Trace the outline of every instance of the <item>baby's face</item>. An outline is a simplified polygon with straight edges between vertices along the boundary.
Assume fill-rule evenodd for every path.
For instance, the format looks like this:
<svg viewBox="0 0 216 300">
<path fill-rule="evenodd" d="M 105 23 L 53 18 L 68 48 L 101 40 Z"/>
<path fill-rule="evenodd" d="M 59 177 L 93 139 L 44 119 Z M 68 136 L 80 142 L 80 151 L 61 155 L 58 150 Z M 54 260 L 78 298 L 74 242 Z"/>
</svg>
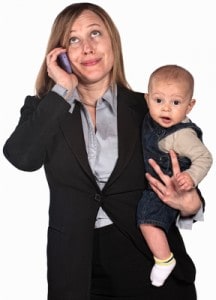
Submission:
<svg viewBox="0 0 216 300">
<path fill-rule="evenodd" d="M 161 126 L 167 128 L 172 126 L 184 120 L 186 116 L 191 110 L 196 100 L 191 99 L 191 94 L 188 89 L 188 85 L 185 81 L 167 80 L 163 80 L 153 79 L 150 86 L 149 91 L 146 97 L 151 117 Z"/>
</svg>

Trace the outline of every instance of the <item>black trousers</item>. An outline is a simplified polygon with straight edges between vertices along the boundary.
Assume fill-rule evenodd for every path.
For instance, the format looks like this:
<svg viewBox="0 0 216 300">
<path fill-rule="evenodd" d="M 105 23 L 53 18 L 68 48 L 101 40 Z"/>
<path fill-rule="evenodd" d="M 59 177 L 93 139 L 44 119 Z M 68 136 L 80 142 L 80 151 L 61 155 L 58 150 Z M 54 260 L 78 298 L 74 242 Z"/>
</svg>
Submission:
<svg viewBox="0 0 216 300">
<path fill-rule="evenodd" d="M 102 228 L 96 229 L 95 228 L 93 261 L 92 283 L 91 294 L 91 300 L 160 300 L 164 299 L 169 300 L 196 300 L 197 298 L 194 284 L 189 284 L 184 282 L 180 282 L 171 276 L 169 278 L 166 282 L 163 287 L 155 287 L 151 285 L 148 272 L 146 272 L 146 268 L 151 269 L 151 266 L 149 262 L 145 257 L 134 245 L 131 240 L 126 237 L 113 225 L 110 225 Z M 148 274 L 146 278 L 144 274 Z"/>
</svg>

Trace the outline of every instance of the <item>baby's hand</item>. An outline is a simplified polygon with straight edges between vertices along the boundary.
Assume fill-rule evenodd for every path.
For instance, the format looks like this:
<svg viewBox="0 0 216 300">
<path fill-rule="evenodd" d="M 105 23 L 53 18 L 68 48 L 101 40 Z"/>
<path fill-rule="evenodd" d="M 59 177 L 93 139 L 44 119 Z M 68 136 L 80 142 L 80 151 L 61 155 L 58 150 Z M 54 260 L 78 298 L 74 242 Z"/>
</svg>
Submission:
<svg viewBox="0 0 216 300">
<path fill-rule="evenodd" d="M 188 191 L 194 188 L 194 183 L 191 177 L 188 172 L 184 171 L 185 172 L 181 172 L 177 174 L 176 175 L 176 180 L 178 187 L 179 190 L 184 191 Z"/>
</svg>

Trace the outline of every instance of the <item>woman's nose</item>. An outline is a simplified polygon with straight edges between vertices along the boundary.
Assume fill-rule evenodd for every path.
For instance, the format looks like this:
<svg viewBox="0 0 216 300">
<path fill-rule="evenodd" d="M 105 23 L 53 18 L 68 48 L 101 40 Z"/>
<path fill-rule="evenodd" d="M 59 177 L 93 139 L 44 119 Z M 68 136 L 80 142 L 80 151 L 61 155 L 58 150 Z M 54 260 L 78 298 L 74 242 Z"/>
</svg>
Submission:
<svg viewBox="0 0 216 300">
<path fill-rule="evenodd" d="M 83 51 L 85 55 L 92 54 L 94 53 L 94 48 L 91 42 L 89 41 L 85 41 L 83 44 Z"/>
</svg>

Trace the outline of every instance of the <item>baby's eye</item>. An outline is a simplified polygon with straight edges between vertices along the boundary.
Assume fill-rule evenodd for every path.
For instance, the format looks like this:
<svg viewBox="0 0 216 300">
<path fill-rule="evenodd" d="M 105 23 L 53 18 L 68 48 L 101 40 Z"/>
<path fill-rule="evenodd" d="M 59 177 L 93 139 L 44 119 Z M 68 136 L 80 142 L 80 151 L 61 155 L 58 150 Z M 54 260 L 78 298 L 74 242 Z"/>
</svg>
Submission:
<svg viewBox="0 0 216 300">
<path fill-rule="evenodd" d="M 101 34 L 101 32 L 97 30 L 95 30 L 91 32 L 91 36 L 94 37 L 100 36 Z"/>
<path fill-rule="evenodd" d="M 76 37 L 71 37 L 69 40 L 69 44 L 75 44 L 79 42 L 79 39 Z"/>
<path fill-rule="evenodd" d="M 180 101 L 178 100 L 173 100 L 173 105 L 176 106 L 180 104 Z"/>
<path fill-rule="evenodd" d="M 163 101 L 159 98 L 157 98 L 155 99 L 156 103 L 161 103 Z"/>
</svg>

